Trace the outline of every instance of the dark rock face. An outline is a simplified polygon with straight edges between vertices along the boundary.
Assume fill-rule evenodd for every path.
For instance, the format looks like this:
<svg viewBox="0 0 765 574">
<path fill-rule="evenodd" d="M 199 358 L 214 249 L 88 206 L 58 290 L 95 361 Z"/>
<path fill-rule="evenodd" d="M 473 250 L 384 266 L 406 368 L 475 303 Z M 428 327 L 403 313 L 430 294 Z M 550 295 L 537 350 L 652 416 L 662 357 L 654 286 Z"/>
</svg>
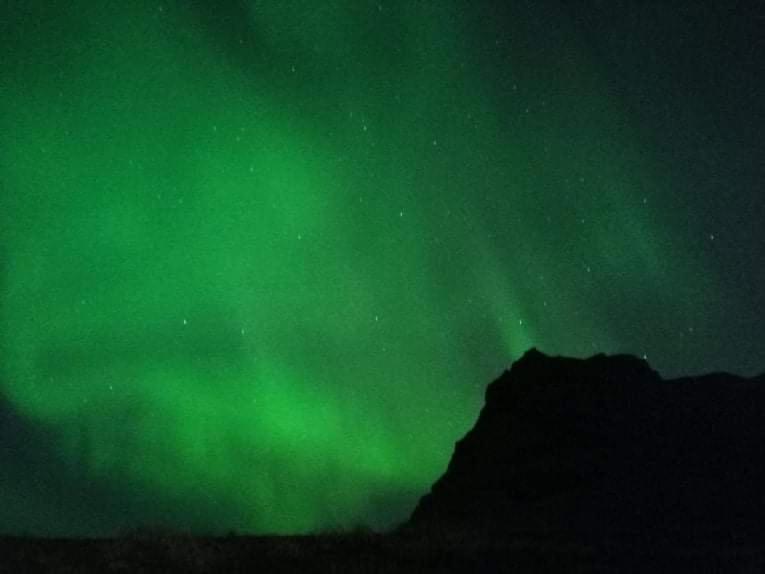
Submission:
<svg viewBox="0 0 765 574">
<path fill-rule="evenodd" d="M 665 381 L 644 361 L 631 356 L 596 356 L 586 360 L 549 357 L 533 349 L 487 388 L 485 405 L 473 429 L 458 443 L 446 472 L 419 503 L 406 527 L 414 528 L 447 527 L 481 529 L 500 536 L 537 535 L 575 541 L 651 543 L 734 544 L 763 541 L 765 529 L 765 378 L 746 379 L 723 373 Z"/>
</svg>

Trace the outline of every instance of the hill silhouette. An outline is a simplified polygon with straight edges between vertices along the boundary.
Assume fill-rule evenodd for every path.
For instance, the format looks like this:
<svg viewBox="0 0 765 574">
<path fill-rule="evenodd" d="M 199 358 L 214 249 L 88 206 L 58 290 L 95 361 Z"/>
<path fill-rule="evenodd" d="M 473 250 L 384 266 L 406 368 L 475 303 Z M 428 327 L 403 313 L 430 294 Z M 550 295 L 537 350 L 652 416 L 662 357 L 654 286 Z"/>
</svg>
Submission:
<svg viewBox="0 0 765 574">
<path fill-rule="evenodd" d="M 584 360 L 547 356 L 533 348 L 487 388 L 485 404 L 473 429 L 458 442 L 446 472 L 418 504 L 405 528 L 412 530 L 477 529 L 493 537 L 538 536 L 553 540 L 595 544 L 612 543 L 640 546 L 698 547 L 761 544 L 765 507 L 765 376 L 748 379 L 724 373 L 665 380 L 644 361 L 632 356 L 597 356 Z"/>
</svg>

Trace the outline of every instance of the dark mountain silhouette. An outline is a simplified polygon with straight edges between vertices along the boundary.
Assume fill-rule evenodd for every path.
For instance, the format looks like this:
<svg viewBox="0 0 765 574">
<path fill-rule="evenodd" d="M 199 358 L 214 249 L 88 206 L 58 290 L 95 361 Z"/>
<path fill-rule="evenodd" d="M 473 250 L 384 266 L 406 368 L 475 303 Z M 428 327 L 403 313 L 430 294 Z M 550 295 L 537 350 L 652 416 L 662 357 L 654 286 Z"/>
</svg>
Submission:
<svg viewBox="0 0 765 574">
<path fill-rule="evenodd" d="M 664 381 L 645 361 L 631 356 L 597 356 L 584 360 L 548 357 L 533 348 L 486 389 L 486 402 L 473 429 L 457 445 L 446 472 L 421 499 L 405 528 L 415 531 L 433 529 L 477 530 L 495 537 L 539 536 L 550 540 L 597 544 L 612 543 L 649 547 L 660 545 L 692 547 L 761 544 L 765 532 L 765 376 L 749 379 L 722 373 Z"/>
</svg>

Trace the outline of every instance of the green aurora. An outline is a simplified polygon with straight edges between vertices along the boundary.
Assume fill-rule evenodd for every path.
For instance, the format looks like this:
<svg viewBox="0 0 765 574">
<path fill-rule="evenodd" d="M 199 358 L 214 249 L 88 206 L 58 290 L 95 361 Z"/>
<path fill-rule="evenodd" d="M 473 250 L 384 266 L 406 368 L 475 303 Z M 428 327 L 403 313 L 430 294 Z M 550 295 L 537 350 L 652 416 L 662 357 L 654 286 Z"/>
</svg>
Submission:
<svg viewBox="0 0 765 574">
<path fill-rule="evenodd" d="M 675 189 L 694 184 L 685 162 L 666 162 L 654 141 L 657 122 L 642 121 L 609 68 L 595 56 L 579 21 L 555 3 L 494 10 L 490 3 L 313 1 L 157 2 L 3 2 L 0 106 L 0 388 L 4 413 L 0 531 L 48 534 L 108 534 L 143 525 L 211 532 L 305 532 L 365 523 L 381 528 L 401 521 L 446 465 L 455 441 L 472 425 L 482 402 L 484 385 L 529 347 L 580 356 L 600 351 L 645 354 L 665 374 L 682 369 L 755 369 L 713 337 L 728 316 L 744 316 L 752 305 L 723 274 L 711 250 L 710 210 L 691 198 L 681 210 Z"/>
</svg>

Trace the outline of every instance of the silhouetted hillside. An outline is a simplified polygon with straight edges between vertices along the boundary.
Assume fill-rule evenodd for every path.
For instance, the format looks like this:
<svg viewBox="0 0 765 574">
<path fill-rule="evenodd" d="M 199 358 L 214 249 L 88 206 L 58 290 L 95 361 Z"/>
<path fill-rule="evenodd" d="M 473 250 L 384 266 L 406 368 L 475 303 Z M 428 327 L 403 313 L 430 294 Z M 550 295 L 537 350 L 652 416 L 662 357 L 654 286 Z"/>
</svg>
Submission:
<svg viewBox="0 0 765 574">
<path fill-rule="evenodd" d="M 459 442 L 446 472 L 419 503 L 406 527 L 416 531 L 431 528 L 477 529 L 492 536 L 536 536 L 559 541 L 681 547 L 748 545 L 762 542 L 765 507 L 765 377 L 747 379 L 723 373 L 664 381 L 646 362 L 631 356 L 596 356 L 586 360 L 550 357 L 532 349 L 487 388 L 485 405 L 473 429 Z"/>
</svg>

